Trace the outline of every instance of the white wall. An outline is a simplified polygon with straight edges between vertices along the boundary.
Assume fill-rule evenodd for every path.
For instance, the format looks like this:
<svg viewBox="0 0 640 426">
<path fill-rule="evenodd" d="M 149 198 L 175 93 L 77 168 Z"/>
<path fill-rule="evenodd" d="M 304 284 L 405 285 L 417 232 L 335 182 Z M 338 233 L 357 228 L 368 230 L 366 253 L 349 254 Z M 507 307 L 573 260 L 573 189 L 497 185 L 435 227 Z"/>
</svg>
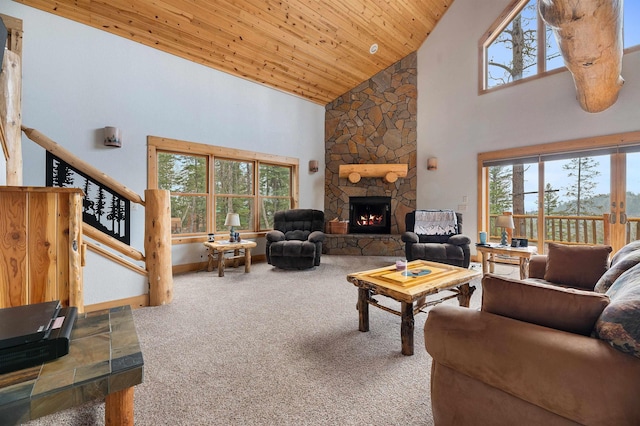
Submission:
<svg viewBox="0 0 640 426">
<path fill-rule="evenodd" d="M 511 0 L 456 0 L 418 52 L 418 185 L 417 208 L 447 208 L 458 209 L 463 204 L 463 197 L 469 197 L 464 212 L 464 232 L 477 241 L 477 155 L 481 152 L 567 140 L 577 138 L 640 130 L 640 51 L 624 56 L 622 74 L 626 81 L 615 104 L 604 112 L 594 114 L 583 111 L 575 98 L 575 90 L 571 74 L 567 71 L 482 95 L 477 94 L 478 70 L 478 41 Z M 438 171 L 426 171 L 426 161 L 431 156 L 439 157 Z"/>
<path fill-rule="evenodd" d="M 143 196 L 147 180 L 146 137 L 151 135 L 299 158 L 300 163 L 300 207 L 324 209 L 324 107 L 320 105 L 231 76 L 87 26 L 12 2 L 2 1 L 0 12 L 23 20 L 23 124 L 40 131 L 80 157 Z M 45 151 L 23 136 L 24 185 L 43 186 L 45 181 Z M 85 269 L 86 303 L 98 303 L 106 297 L 118 300 L 119 294 L 106 294 L 102 291 L 91 292 L 91 286 L 104 288 L 110 286 L 108 264 L 94 268 L 89 264 Z M 201 244 L 180 246 L 174 248 L 174 257 L 182 263 L 199 261 L 205 250 Z M 102 128 L 115 125 L 123 130 L 123 147 L 119 149 L 102 145 Z M 135 211 L 132 226 L 132 247 L 143 249 L 143 210 Z M 320 161 L 320 172 L 309 175 L 307 162 L 312 159 Z"/>
</svg>

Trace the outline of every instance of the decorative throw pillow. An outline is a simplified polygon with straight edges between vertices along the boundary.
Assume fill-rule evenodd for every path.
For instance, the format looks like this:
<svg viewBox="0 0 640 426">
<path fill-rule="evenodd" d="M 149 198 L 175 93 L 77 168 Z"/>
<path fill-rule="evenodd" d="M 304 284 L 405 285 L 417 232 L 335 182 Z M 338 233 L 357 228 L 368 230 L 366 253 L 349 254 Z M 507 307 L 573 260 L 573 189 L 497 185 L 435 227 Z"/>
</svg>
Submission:
<svg viewBox="0 0 640 426">
<path fill-rule="evenodd" d="M 631 242 L 622 247 L 612 258 L 611 261 L 611 265 L 613 265 L 619 261 L 622 257 L 624 257 L 628 254 L 637 250 L 640 250 L 640 240 L 636 240 L 636 241 Z"/>
<path fill-rule="evenodd" d="M 614 256 L 615 262 L 612 260 L 611 266 L 598 281 L 595 286 L 594 291 L 601 293 L 605 293 L 618 278 L 622 274 L 639 263 L 640 263 L 640 250 L 635 250 L 627 253 L 623 258 L 618 257 L 618 253 Z"/>
<path fill-rule="evenodd" d="M 593 292 L 555 286 L 547 284 L 535 283 L 500 277 L 488 273 L 482 280 L 482 310 L 491 313 L 539 325 L 582 335 L 591 335 L 595 324 L 602 312 L 609 303 L 609 296 Z"/>
<path fill-rule="evenodd" d="M 607 271 L 609 263 L 609 255 L 612 249 L 609 245 L 597 245 L 593 246 L 579 245 L 569 245 L 554 243 L 549 243 L 548 247 L 546 268 L 544 278 L 547 281 L 567 286 L 577 287 L 588 290 L 593 290 L 595 285 L 602 275 Z"/>
<path fill-rule="evenodd" d="M 617 279 L 607 292 L 611 299 L 610 304 L 605 308 L 596 324 L 595 331 L 596 337 L 607 342 L 615 348 L 640 358 L 640 263 L 625 272 Z"/>
</svg>

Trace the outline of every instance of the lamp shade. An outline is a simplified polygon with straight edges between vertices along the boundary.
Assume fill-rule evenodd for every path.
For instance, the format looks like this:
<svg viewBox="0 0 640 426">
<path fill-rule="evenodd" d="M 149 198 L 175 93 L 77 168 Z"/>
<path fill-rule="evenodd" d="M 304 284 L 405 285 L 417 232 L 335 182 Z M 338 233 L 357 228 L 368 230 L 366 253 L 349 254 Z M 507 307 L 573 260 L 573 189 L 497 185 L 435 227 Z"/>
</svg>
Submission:
<svg viewBox="0 0 640 426">
<path fill-rule="evenodd" d="M 239 214 L 235 213 L 228 213 L 224 224 L 226 226 L 231 226 L 235 227 L 236 226 L 240 226 L 240 223 Z"/>
<path fill-rule="evenodd" d="M 515 228 L 513 217 L 510 215 L 502 215 L 497 217 L 495 225 L 496 227 L 512 229 Z"/>
</svg>

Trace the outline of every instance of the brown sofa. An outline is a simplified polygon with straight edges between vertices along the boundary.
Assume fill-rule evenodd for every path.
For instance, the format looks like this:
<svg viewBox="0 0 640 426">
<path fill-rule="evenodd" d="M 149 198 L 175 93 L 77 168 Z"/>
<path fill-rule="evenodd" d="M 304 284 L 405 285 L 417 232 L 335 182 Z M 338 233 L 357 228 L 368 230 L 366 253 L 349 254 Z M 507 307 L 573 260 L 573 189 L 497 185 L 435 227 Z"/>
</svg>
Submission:
<svg viewBox="0 0 640 426">
<path fill-rule="evenodd" d="M 592 285 L 601 292 L 559 286 L 554 284 L 510 279 L 489 274 L 482 278 L 483 296 L 481 311 L 442 305 L 431 309 L 425 327 L 425 347 L 432 357 L 431 400 L 435 425 L 640 425 L 640 242 L 636 242 L 617 253 L 599 279 Z M 564 268 L 584 266 L 574 274 L 581 275 L 585 267 L 583 262 L 572 262 L 565 260 Z"/>
</svg>

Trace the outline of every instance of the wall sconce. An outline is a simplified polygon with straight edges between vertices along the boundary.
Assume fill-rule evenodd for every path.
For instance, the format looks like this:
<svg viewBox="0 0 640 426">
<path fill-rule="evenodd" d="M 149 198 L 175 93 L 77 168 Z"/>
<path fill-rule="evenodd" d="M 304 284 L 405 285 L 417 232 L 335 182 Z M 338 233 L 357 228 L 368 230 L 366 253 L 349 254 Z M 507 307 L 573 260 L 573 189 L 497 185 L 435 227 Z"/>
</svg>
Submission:
<svg viewBox="0 0 640 426">
<path fill-rule="evenodd" d="M 312 173 L 318 172 L 319 169 L 317 160 L 310 160 L 309 163 L 309 172 Z"/>
<path fill-rule="evenodd" d="M 438 164 L 438 159 L 435 157 L 429 157 L 427 161 L 427 169 L 430 170 L 437 170 Z"/>
<path fill-rule="evenodd" d="M 122 137 L 121 130 L 116 127 L 111 127 L 109 126 L 104 128 L 104 146 L 118 147 L 118 148 L 122 146 Z"/>
</svg>

